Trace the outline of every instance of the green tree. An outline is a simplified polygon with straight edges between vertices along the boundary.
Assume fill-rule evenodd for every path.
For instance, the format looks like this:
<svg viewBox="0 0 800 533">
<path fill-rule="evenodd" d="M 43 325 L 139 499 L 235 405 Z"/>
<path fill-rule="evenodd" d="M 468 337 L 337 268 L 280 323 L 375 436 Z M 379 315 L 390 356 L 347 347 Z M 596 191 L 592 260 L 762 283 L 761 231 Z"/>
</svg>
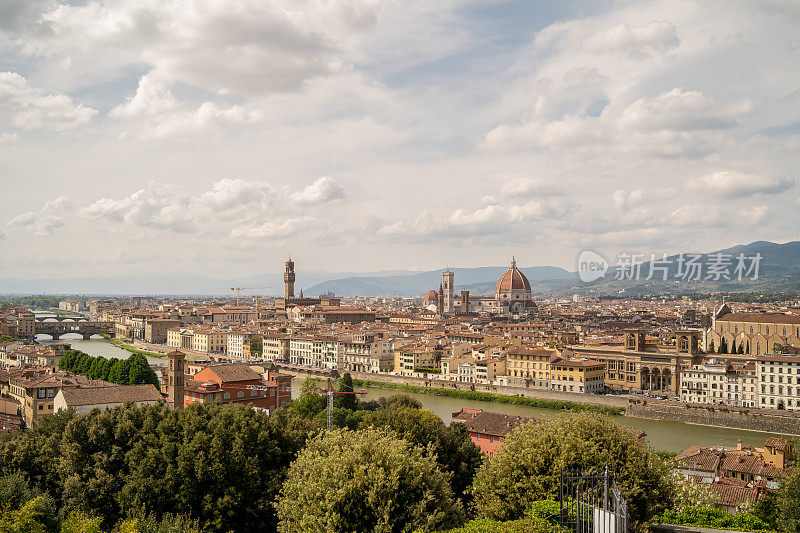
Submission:
<svg viewBox="0 0 800 533">
<path fill-rule="evenodd" d="M 471 440 L 469 435 L 463 424 L 452 424 L 448 428 L 440 418 L 430 411 L 406 407 L 383 409 L 365 414 L 362 427 L 382 428 L 392 431 L 400 437 L 424 450 L 427 455 L 433 456 L 443 471 L 451 473 L 451 485 L 455 496 L 464 499 L 467 495 L 467 489 L 471 485 L 475 473 L 483 461 L 483 455 Z"/>
<path fill-rule="evenodd" d="M 23 504 L 20 508 L 16 510 L 0 513 L 0 533 L 48 533 L 57 529 L 57 522 L 53 519 L 57 516 L 57 511 L 51 498 L 44 496 L 38 496 Z"/>
<path fill-rule="evenodd" d="M 671 504 L 672 495 L 667 477 L 668 470 L 664 462 L 651 454 L 645 446 L 629 431 L 616 425 L 609 417 L 586 412 L 520 425 L 505 439 L 504 447 L 478 470 L 474 482 L 474 505 L 478 514 L 488 518 L 504 520 L 521 518 L 531 501 L 554 498 L 559 494 L 559 469 L 582 470 L 609 467 L 625 497 L 633 520 L 641 524 Z"/>
<path fill-rule="evenodd" d="M 788 533 L 794 533 L 800 531 L 800 465 L 795 464 L 789 472 L 788 476 L 782 480 L 776 501 L 777 519 L 777 524 L 781 531 Z"/>
<path fill-rule="evenodd" d="M 256 357 L 260 357 L 263 352 L 263 338 L 259 335 L 253 335 L 250 340 L 250 355 Z"/>
<path fill-rule="evenodd" d="M 725 337 L 721 338 L 720 343 L 719 353 L 723 354 L 727 354 L 728 352 L 728 348 L 726 339 L 724 338 Z"/>
<path fill-rule="evenodd" d="M 715 353 L 715 345 L 714 340 L 711 340 L 710 343 L 709 349 L 709 353 Z"/>
<path fill-rule="evenodd" d="M 352 394 L 343 394 L 334 396 L 334 406 L 340 408 L 354 410 L 357 408 L 358 400 L 357 396 Z M 339 380 L 338 392 L 354 392 L 352 376 L 348 373 L 345 373 Z"/>
<path fill-rule="evenodd" d="M 283 533 L 313 531 L 343 532 L 358 531 L 392 532 L 397 531 L 433 531 L 462 524 L 464 516 L 462 506 L 453 496 L 446 474 L 439 470 L 432 458 L 426 457 L 421 449 L 384 431 L 370 429 L 361 431 L 337 430 L 318 436 L 307 445 L 290 468 L 277 505 L 279 528 Z"/>
</svg>

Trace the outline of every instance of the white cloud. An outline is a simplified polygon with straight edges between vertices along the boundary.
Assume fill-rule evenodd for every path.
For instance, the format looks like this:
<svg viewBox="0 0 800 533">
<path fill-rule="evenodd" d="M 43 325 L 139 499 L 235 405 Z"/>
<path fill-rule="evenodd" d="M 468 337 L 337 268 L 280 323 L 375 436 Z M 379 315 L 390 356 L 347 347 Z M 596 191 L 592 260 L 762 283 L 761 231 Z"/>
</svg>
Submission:
<svg viewBox="0 0 800 533">
<path fill-rule="evenodd" d="M 633 190 L 629 192 L 620 189 L 613 192 L 613 200 L 614 206 L 618 209 L 624 209 L 640 205 L 645 201 L 645 193 L 641 189 Z"/>
<path fill-rule="evenodd" d="M 10 146 L 19 143 L 19 135 L 16 133 L 2 132 L 4 133 L 0 133 L 0 147 L 6 146 Z"/>
<path fill-rule="evenodd" d="M 68 198 L 62 196 L 47 202 L 37 211 L 29 211 L 21 214 L 9 220 L 6 224 L 8 228 L 22 228 L 27 231 L 31 232 L 36 237 L 51 236 L 59 229 L 64 226 L 64 211 L 71 209 L 72 206 Z"/>
<path fill-rule="evenodd" d="M 299 194 L 318 205 L 327 203 L 345 195 L 342 187 L 331 178 L 321 178 L 302 191 L 293 193 L 277 189 L 264 182 L 239 179 L 222 179 L 214 182 L 208 190 L 191 194 L 182 193 L 179 189 L 162 185 L 158 182 L 152 181 L 144 188 L 122 198 L 101 198 L 81 210 L 81 215 L 96 220 L 106 220 L 125 226 L 133 226 L 157 231 L 164 230 L 176 233 L 274 239 L 286 237 L 298 231 L 314 219 L 301 214 L 302 209 L 295 208 L 290 200 Z M 315 197 L 309 193 L 309 188 L 318 193 Z"/>
<path fill-rule="evenodd" d="M 143 0 L 136 2 L 117 0 L 91 0 L 80 4 L 60 4 L 45 11 L 39 23 L 50 31 L 33 34 L 17 33 L 18 42 L 31 54 L 69 58 L 73 68 L 84 71 L 111 67 L 119 70 L 127 65 L 148 65 L 163 79 L 173 81 L 180 80 L 209 91 L 250 94 L 297 90 L 305 80 L 334 72 L 338 67 L 337 57 L 341 47 L 373 28 L 381 3 L 370 0 L 358 0 L 311 3 L 301 8 L 292 0 L 240 0 L 222 3 L 199 0 Z"/>
<path fill-rule="evenodd" d="M 680 42 L 675 25 L 668 21 L 655 21 L 639 26 L 630 26 L 624 23 L 615 25 L 607 29 L 594 34 L 583 40 L 583 47 L 588 51 L 596 53 L 610 52 L 637 55 L 649 50 L 664 51 L 677 47 Z"/>
<path fill-rule="evenodd" d="M 701 130 L 723 129 L 736 125 L 736 118 L 752 110 L 752 103 L 746 101 L 730 106 L 721 107 L 701 92 L 694 90 L 688 91 L 681 88 L 676 88 L 652 98 L 642 98 L 635 101 L 623 110 L 616 126 L 625 131 L 676 131 L 687 132 Z"/>
<path fill-rule="evenodd" d="M 24 77 L 16 73 L 3 71 L 0 75 L 0 111 L 10 117 L 14 126 L 26 129 L 37 129 L 42 128 L 57 131 L 63 131 L 87 123 L 97 114 L 96 110 L 76 103 L 67 96 L 59 94 L 44 94 L 41 90 L 31 87 Z"/>
<path fill-rule="evenodd" d="M 524 198 L 536 196 L 553 196 L 563 194 L 563 192 L 557 184 L 538 179 L 511 175 L 512 176 L 500 176 L 504 181 L 500 188 L 500 195 L 505 198 Z"/>
<path fill-rule="evenodd" d="M 131 122 L 138 123 L 140 138 L 162 138 L 172 136 L 183 136 L 204 133 L 213 133 L 225 128 L 257 121 L 260 117 L 259 111 L 249 111 L 239 105 L 223 108 L 212 102 L 204 102 L 196 109 L 188 109 L 176 100 L 167 86 L 151 73 L 141 77 L 136 94 L 124 103 L 112 109 L 109 115 L 113 118 L 126 119 L 126 124 Z"/>
<path fill-rule="evenodd" d="M 779 176 L 767 174 L 745 173 L 733 171 L 719 171 L 688 181 L 687 187 L 692 192 L 732 198 L 739 198 L 759 194 L 776 194 L 784 192 L 795 185 L 795 179 L 788 176 Z"/>
<path fill-rule="evenodd" d="M 312 184 L 307 186 L 301 191 L 296 192 L 291 195 L 291 199 L 299 204 L 310 205 L 333 201 L 343 199 L 345 196 L 344 188 L 334 179 L 326 176 L 318 179 Z"/>
</svg>

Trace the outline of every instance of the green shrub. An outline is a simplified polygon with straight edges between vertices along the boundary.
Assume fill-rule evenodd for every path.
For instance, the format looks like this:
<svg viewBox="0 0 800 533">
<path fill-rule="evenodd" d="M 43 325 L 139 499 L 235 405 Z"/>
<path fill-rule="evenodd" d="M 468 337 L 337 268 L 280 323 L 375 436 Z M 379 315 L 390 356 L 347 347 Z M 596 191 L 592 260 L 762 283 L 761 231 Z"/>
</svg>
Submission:
<svg viewBox="0 0 800 533">
<path fill-rule="evenodd" d="M 658 522 L 687 526 L 709 527 L 718 529 L 746 531 L 754 533 L 776 533 L 768 524 L 751 513 L 742 513 L 735 515 L 718 508 L 694 507 L 687 507 L 680 513 L 673 510 L 667 510 L 658 518 Z"/>
<path fill-rule="evenodd" d="M 499 522 L 494 520 L 484 519 L 473 520 L 459 528 L 449 530 L 444 533 L 570 533 L 570 530 L 542 519 L 538 518 L 527 518 L 518 520 L 503 522 Z"/>
</svg>

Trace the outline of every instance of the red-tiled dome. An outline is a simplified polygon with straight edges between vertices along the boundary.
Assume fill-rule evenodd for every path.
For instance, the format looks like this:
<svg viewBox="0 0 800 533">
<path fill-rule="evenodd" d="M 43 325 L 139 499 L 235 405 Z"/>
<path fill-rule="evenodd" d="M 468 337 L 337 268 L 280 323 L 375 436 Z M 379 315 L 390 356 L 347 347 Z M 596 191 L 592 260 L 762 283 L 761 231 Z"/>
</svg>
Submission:
<svg viewBox="0 0 800 533">
<path fill-rule="evenodd" d="M 531 286 L 526 276 L 521 271 L 516 268 L 516 263 L 514 259 L 512 259 L 511 266 L 500 278 L 497 283 L 496 288 L 497 293 L 514 290 L 524 290 L 529 291 L 531 290 Z"/>
<path fill-rule="evenodd" d="M 426 293 L 424 300 L 426 302 L 433 303 L 437 303 L 438 299 L 438 294 L 435 290 L 431 290 Z"/>
</svg>

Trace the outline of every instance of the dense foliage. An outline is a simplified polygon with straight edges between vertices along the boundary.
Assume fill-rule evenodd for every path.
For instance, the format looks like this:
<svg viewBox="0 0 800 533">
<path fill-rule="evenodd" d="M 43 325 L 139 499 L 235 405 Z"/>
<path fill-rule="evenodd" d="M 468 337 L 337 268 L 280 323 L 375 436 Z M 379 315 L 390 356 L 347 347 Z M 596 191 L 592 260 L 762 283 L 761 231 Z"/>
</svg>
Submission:
<svg viewBox="0 0 800 533">
<path fill-rule="evenodd" d="M 126 385 L 147 384 L 152 384 L 160 388 L 158 377 L 155 372 L 149 365 L 145 356 L 141 354 L 133 354 L 126 359 L 106 358 L 102 356 L 94 357 L 77 350 L 67 350 L 59 364 L 60 368 L 95 379 Z"/>
<path fill-rule="evenodd" d="M 33 489 L 54 501 L 63 517 L 77 512 L 99 518 L 105 531 L 124 520 L 151 515 L 161 518 L 169 513 L 186 512 L 207 531 L 241 531 L 274 530 L 276 526 L 274 503 L 289 464 L 304 445 L 314 426 L 284 409 L 269 417 L 244 406 L 194 404 L 185 410 L 170 410 L 163 404 L 138 408 L 131 406 L 79 416 L 65 411 L 47 418 L 34 429 L 0 436 L 0 475 L 20 473 L 27 477 Z"/>
<path fill-rule="evenodd" d="M 484 519 L 473 520 L 461 527 L 449 530 L 443 533 L 570 533 L 571 530 L 557 525 L 540 518 L 526 518 L 517 520 L 504 522 L 499 522 L 494 520 Z"/>
<path fill-rule="evenodd" d="M 782 482 L 775 504 L 776 509 L 774 515 L 779 530 L 787 532 L 800 532 L 800 461 L 795 460 L 795 466 L 789 471 L 789 475 Z M 800 448 L 799 443 L 795 440 L 795 449 Z"/>
<path fill-rule="evenodd" d="M 492 519 L 509 520 L 523 517 L 529 505 L 535 500 L 554 498 L 558 495 L 560 469 L 583 471 L 607 466 L 614 476 L 627 501 L 632 521 L 642 523 L 669 506 L 673 496 L 667 476 L 668 470 L 664 462 L 651 454 L 646 447 L 629 431 L 616 425 L 609 418 L 590 413 L 578 413 L 519 426 L 506 438 L 504 447 L 477 472 L 474 482 L 474 504 L 477 515 Z"/>
<path fill-rule="evenodd" d="M 612 415 L 622 414 L 623 408 L 606 407 L 563 401 L 547 400 L 543 399 L 495 394 L 486 392 L 416 386 L 384 382 L 375 382 L 367 380 L 354 380 L 355 385 L 404 390 L 409 392 L 456 398 L 469 400 L 529 406 L 533 407 L 575 411 L 590 411 Z"/>
<path fill-rule="evenodd" d="M 776 533 L 768 524 L 751 513 L 741 513 L 734 515 L 721 509 L 705 507 L 687 507 L 681 512 L 666 510 L 659 518 L 659 522 L 678 525 L 706 527 L 727 530 L 745 531 L 753 533 Z"/>
<path fill-rule="evenodd" d="M 342 532 L 359 531 L 391 532 L 396 531 L 433 531 L 463 523 L 464 515 L 462 505 L 453 495 L 446 474 L 441 471 L 434 460 L 423 453 L 422 449 L 385 431 L 368 429 L 363 431 L 336 430 L 313 439 L 301 453 L 290 469 L 277 506 L 280 519 L 280 531 L 287 533 L 314 531 Z"/>
</svg>

